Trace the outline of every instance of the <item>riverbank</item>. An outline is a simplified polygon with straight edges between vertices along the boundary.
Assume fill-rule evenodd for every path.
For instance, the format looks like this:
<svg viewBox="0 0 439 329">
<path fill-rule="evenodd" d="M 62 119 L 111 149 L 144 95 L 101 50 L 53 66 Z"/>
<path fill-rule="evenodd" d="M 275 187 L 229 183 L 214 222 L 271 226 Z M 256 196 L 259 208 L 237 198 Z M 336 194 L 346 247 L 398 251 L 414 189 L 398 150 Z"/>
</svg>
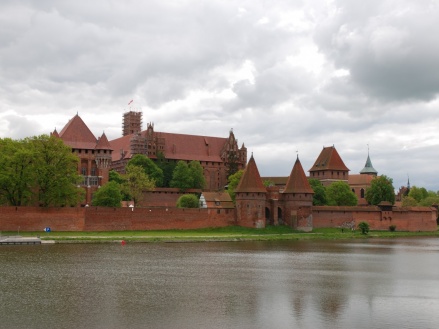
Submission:
<svg viewBox="0 0 439 329">
<path fill-rule="evenodd" d="M 42 241 L 60 243 L 97 243 L 146 242 L 173 242 L 228 241 L 256 241 L 299 240 L 326 239 L 381 238 L 416 237 L 424 237 L 428 236 L 439 237 L 439 230 L 432 232 L 408 232 L 372 231 L 365 235 L 358 230 L 351 231 L 346 229 L 342 230 L 338 228 L 316 229 L 311 232 L 301 232 L 292 230 L 290 227 L 282 226 L 275 226 L 262 229 L 256 229 L 240 227 L 230 227 L 192 230 L 173 230 L 151 231 L 122 231 L 98 232 L 2 232 L 1 236 L 6 236 L 39 237 Z"/>
</svg>

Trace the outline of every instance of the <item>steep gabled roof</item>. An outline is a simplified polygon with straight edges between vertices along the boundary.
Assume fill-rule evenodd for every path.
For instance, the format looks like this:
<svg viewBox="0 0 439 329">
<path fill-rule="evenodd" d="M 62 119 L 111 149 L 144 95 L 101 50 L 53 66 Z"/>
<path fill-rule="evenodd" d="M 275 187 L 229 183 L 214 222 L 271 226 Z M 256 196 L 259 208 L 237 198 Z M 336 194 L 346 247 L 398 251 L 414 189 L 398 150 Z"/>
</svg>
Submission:
<svg viewBox="0 0 439 329">
<path fill-rule="evenodd" d="M 306 176 L 300 161 L 298 157 L 297 158 L 294 165 L 290 175 L 288 179 L 283 193 L 314 193 L 314 192 Z"/>
<path fill-rule="evenodd" d="M 378 173 L 374 168 L 370 159 L 369 152 L 368 154 L 365 166 L 360 172 L 360 174 L 366 174 L 373 175 L 377 175 Z"/>
<path fill-rule="evenodd" d="M 239 183 L 234 192 L 261 192 L 265 193 L 267 191 L 265 186 L 264 186 L 254 159 L 252 155 L 246 167 Z"/>
<path fill-rule="evenodd" d="M 345 165 L 343 161 L 334 146 L 330 147 L 324 147 L 311 169 L 310 168 L 309 172 L 317 171 L 330 170 L 346 171 L 350 171 Z"/>
<path fill-rule="evenodd" d="M 100 150 L 112 150 L 111 146 L 104 132 L 101 137 L 99 139 L 96 145 L 95 149 Z"/>
<path fill-rule="evenodd" d="M 78 114 L 71 119 L 69 121 L 59 134 L 59 137 L 63 140 L 65 144 L 73 148 L 80 149 L 94 149 L 97 141 L 95 137 L 87 126 L 79 116 Z"/>
<path fill-rule="evenodd" d="M 160 139 L 165 139 L 165 148 L 163 151 L 167 159 L 193 161 L 191 160 L 211 162 L 222 162 L 221 156 L 221 151 L 228 140 L 227 138 L 181 134 L 160 132 L 155 132 L 155 136 Z M 130 140 L 135 135 L 131 134 L 116 139 L 111 141 L 110 144 L 114 151 L 112 155 L 112 160 L 116 161 L 121 159 L 120 152 L 123 149 L 125 158 L 131 158 L 132 154 L 131 153 Z M 144 137 L 147 132 L 143 130 L 140 135 Z"/>
</svg>

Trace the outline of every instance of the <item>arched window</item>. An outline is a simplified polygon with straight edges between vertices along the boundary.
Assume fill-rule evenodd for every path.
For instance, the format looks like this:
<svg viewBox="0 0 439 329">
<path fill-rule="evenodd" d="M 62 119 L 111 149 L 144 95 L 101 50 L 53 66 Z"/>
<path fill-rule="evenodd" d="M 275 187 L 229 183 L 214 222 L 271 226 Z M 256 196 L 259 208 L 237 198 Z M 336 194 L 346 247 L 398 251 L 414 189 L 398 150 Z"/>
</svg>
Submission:
<svg viewBox="0 0 439 329">
<path fill-rule="evenodd" d="M 364 198 L 365 196 L 365 191 L 363 188 L 360 190 L 360 194 L 361 198 Z"/>
</svg>

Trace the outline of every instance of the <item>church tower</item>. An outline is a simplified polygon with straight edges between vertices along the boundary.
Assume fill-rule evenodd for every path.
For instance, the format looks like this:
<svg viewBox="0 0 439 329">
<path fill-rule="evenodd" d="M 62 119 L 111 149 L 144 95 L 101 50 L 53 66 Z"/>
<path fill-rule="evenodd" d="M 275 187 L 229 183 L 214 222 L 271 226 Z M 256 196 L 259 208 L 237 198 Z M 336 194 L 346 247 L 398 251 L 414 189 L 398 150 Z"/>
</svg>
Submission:
<svg viewBox="0 0 439 329">
<path fill-rule="evenodd" d="M 138 112 L 130 111 L 123 114 L 123 136 L 125 136 L 133 134 L 139 134 L 142 130 L 142 112 Z"/>
</svg>

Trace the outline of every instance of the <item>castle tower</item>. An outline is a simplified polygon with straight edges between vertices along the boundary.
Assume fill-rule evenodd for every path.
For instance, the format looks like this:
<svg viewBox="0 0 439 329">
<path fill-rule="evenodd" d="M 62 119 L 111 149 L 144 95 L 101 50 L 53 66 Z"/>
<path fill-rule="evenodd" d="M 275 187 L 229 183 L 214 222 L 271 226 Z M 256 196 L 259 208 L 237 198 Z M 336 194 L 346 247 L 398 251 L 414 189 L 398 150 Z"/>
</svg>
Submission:
<svg viewBox="0 0 439 329">
<path fill-rule="evenodd" d="M 130 111 L 123 114 L 123 136 L 134 134 L 138 134 L 141 132 L 142 128 L 142 112 L 138 112 Z"/>
<path fill-rule="evenodd" d="M 282 212 L 284 216 L 283 221 L 288 225 L 296 229 L 304 231 L 312 231 L 312 204 L 314 191 L 308 181 L 300 161 L 298 157 L 297 158 L 290 175 L 288 178 L 284 191 L 280 195 L 280 205 L 284 206 Z"/>
<path fill-rule="evenodd" d="M 236 224 L 241 226 L 262 228 L 265 227 L 265 213 L 266 195 L 267 191 L 263 183 L 254 159 L 252 155 L 249 161 L 238 185 L 235 190 L 236 210 Z"/>
<path fill-rule="evenodd" d="M 314 178 L 320 180 L 325 187 L 336 181 L 341 181 L 348 182 L 349 174 L 349 170 L 344 163 L 334 146 L 329 147 L 324 147 L 311 169 L 309 170 L 310 178 Z"/>
</svg>

